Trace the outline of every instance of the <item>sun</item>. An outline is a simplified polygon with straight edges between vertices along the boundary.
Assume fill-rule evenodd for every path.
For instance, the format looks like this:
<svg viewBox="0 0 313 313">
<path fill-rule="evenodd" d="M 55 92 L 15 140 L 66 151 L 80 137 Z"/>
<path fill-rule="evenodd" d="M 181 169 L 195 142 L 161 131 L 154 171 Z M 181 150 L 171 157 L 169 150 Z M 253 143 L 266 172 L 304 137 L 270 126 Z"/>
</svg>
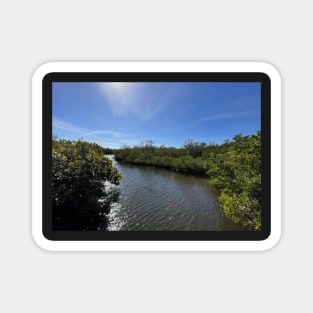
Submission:
<svg viewBox="0 0 313 313">
<path fill-rule="evenodd" d="M 112 83 L 108 83 L 109 87 L 113 90 L 117 91 L 121 91 L 125 89 L 126 87 L 126 83 L 124 82 L 110 82 Z"/>
</svg>

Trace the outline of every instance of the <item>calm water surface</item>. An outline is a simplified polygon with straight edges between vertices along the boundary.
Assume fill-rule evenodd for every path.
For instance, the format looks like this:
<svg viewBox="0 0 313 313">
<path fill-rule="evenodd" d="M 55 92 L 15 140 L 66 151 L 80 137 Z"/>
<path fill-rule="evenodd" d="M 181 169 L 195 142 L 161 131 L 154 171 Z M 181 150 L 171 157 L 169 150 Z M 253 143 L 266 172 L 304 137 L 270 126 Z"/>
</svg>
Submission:
<svg viewBox="0 0 313 313">
<path fill-rule="evenodd" d="M 111 156 L 113 160 L 113 166 L 119 170 L 122 176 L 122 180 L 118 188 L 120 192 L 119 199 L 111 204 L 108 230 L 136 231 L 137 230 L 154 230 L 158 231 L 167 230 L 173 231 L 210 230 L 240 230 L 240 228 L 225 217 L 218 203 L 217 198 L 208 185 L 208 179 L 186 175 L 163 169 L 135 165 L 123 164 L 118 162 Z M 106 189 L 117 188 L 108 184 Z"/>
</svg>

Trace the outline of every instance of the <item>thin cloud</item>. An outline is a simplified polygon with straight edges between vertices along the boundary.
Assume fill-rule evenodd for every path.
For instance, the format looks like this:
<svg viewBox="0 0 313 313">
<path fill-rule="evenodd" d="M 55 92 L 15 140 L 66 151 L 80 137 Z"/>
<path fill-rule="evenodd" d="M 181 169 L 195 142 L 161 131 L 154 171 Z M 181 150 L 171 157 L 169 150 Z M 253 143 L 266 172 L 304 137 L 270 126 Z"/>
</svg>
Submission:
<svg viewBox="0 0 313 313">
<path fill-rule="evenodd" d="M 94 130 L 96 131 L 91 131 L 83 134 L 80 136 L 85 137 L 87 137 L 96 135 L 103 134 L 111 135 L 112 137 L 119 138 L 127 137 L 128 135 L 121 132 L 110 130 Z"/>
<path fill-rule="evenodd" d="M 108 105 L 113 114 L 117 116 L 131 118 L 137 118 L 140 120 L 145 122 L 150 120 L 167 106 L 169 99 L 169 90 L 165 91 L 163 95 L 148 93 L 148 95 L 146 90 L 147 86 L 141 83 L 99 83 L 98 85 L 105 97 Z"/>
<path fill-rule="evenodd" d="M 247 111 L 236 112 L 226 113 L 217 115 L 213 115 L 202 119 L 199 121 L 211 121 L 227 119 L 232 119 L 239 118 L 256 115 L 259 114 L 259 111 L 253 110 L 245 110 Z"/>
<path fill-rule="evenodd" d="M 110 137 L 117 138 L 127 138 L 130 136 L 129 135 L 122 132 L 117 131 L 113 130 L 88 130 L 68 122 L 61 120 L 57 118 L 53 118 L 53 131 L 60 131 L 67 134 L 71 134 L 76 136 L 78 138 L 87 138 L 85 137 L 101 138 L 97 135 L 109 135 Z"/>
<path fill-rule="evenodd" d="M 86 130 L 80 127 L 75 125 L 68 122 L 66 122 L 57 118 L 53 118 L 53 129 L 56 130 L 60 130 L 68 133 L 77 134 L 86 132 Z"/>
<path fill-rule="evenodd" d="M 131 134 L 127 134 L 119 131 L 111 130 L 88 130 L 68 122 L 62 120 L 57 118 L 53 118 L 53 132 L 61 138 L 68 139 L 76 139 L 76 140 L 81 138 L 85 140 L 91 140 L 94 142 L 99 144 L 104 147 L 112 148 L 116 148 L 120 147 L 124 145 L 131 145 L 131 146 L 140 144 L 141 141 L 133 138 Z"/>
</svg>

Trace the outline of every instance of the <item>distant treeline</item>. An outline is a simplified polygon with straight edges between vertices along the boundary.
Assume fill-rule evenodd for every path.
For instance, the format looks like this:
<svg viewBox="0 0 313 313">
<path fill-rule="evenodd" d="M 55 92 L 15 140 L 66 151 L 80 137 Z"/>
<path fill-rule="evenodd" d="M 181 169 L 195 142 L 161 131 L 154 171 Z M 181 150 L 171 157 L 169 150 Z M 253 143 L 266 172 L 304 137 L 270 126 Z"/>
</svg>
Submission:
<svg viewBox="0 0 313 313">
<path fill-rule="evenodd" d="M 253 135 L 245 136 L 237 135 L 231 140 L 225 141 L 222 145 L 201 143 L 195 142 L 189 138 L 181 148 L 159 146 L 155 146 L 152 141 L 148 141 L 138 146 L 132 147 L 124 146 L 120 149 L 114 150 L 115 159 L 122 162 L 160 167 L 180 172 L 201 175 L 208 175 L 208 180 L 210 185 L 215 187 L 220 191 L 219 200 L 226 216 L 235 222 L 239 223 L 248 229 L 253 230 L 259 230 L 261 227 L 261 133 L 260 131 Z"/>
<path fill-rule="evenodd" d="M 105 155 L 112 155 L 114 153 L 113 149 L 109 148 L 102 148 Z"/>
</svg>

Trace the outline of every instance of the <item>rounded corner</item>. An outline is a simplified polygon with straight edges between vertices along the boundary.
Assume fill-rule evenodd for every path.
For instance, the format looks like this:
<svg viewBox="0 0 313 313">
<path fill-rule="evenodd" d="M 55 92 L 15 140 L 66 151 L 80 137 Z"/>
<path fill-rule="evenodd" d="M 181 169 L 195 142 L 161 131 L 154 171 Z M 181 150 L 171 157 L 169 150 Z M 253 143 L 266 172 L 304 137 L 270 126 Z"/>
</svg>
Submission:
<svg viewBox="0 0 313 313">
<path fill-rule="evenodd" d="M 32 78 L 33 82 L 38 80 L 43 80 L 45 79 L 47 75 L 51 74 L 53 72 L 53 68 L 55 64 L 55 62 L 48 62 L 44 63 L 35 68 L 34 72 L 33 73 Z"/>
<path fill-rule="evenodd" d="M 268 236 L 264 239 L 262 241 L 262 246 L 260 250 L 261 251 L 268 251 L 272 249 L 277 246 L 277 245 L 280 241 L 281 237 L 281 231 L 276 231 L 274 232 L 269 232 Z"/>
<path fill-rule="evenodd" d="M 271 81 L 274 79 L 280 82 L 281 82 L 281 75 L 277 67 L 270 63 L 266 62 L 258 62 L 259 66 L 260 64 L 262 74 L 266 75 L 269 79 Z"/>
<path fill-rule="evenodd" d="M 47 235 L 44 231 L 38 233 L 34 230 L 33 229 L 32 236 L 33 240 L 38 247 L 46 251 L 54 251 L 51 247 L 51 240 Z"/>
<path fill-rule="evenodd" d="M 53 79 L 52 78 L 54 74 L 54 72 L 51 72 L 51 71 L 47 73 L 42 77 L 42 82 L 48 81 Z"/>
</svg>

